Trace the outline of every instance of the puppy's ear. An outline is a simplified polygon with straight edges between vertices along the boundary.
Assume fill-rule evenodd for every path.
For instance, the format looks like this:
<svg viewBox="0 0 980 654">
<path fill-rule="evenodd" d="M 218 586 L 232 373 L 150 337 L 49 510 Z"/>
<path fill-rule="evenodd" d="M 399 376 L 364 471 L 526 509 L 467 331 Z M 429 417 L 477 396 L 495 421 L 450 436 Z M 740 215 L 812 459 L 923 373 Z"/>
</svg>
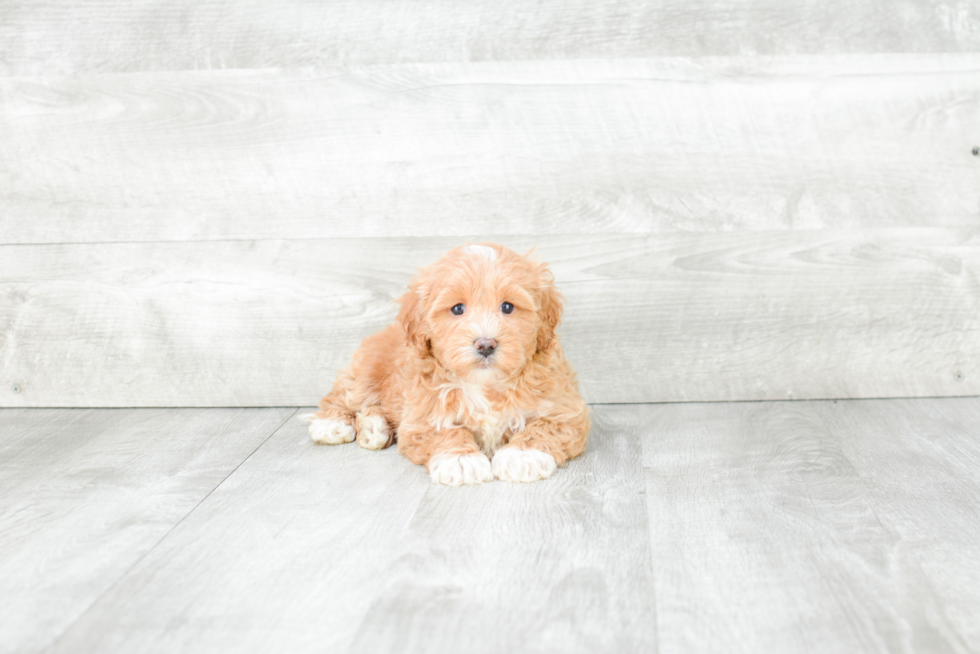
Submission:
<svg viewBox="0 0 980 654">
<path fill-rule="evenodd" d="M 399 300 L 401 307 L 396 320 L 401 324 L 407 336 L 409 344 L 415 347 L 417 353 L 420 358 L 426 358 L 430 353 L 430 344 L 423 331 L 422 324 L 423 320 L 422 316 L 423 304 L 417 288 L 411 287 Z"/>
<path fill-rule="evenodd" d="M 547 349 L 555 339 L 555 331 L 561 321 L 563 297 L 554 286 L 554 276 L 545 264 L 539 264 L 538 269 L 538 281 L 537 298 L 540 306 L 539 317 L 541 324 L 537 336 L 537 346 L 539 351 Z"/>
</svg>

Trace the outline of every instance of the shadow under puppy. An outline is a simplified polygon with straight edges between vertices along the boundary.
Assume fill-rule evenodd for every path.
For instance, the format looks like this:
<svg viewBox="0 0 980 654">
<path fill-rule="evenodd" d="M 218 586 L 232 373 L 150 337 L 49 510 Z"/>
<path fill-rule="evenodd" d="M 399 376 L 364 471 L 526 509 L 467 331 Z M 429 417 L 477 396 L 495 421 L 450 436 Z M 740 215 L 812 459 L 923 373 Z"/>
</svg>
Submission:
<svg viewBox="0 0 980 654">
<path fill-rule="evenodd" d="M 547 265 L 530 260 L 500 245 L 487 243 L 457 247 L 417 274 L 400 300 L 401 308 L 395 323 L 363 341 L 347 369 L 339 374 L 330 393 L 319 404 L 320 412 L 304 415 L 315 443 L 338 444 L 356 440 L 362 447 L 381 450 L 397 440 L 398 450 L 413 463 L 426 465 L 433 482 L 451 485 L 483 483 L 494 478 L 521 483 L 547 478 L 561 465 L 584 451 L 590 427 L 587 407 L 579 395 L 574 372 L 564 357 L 555 331 L 562 313 L 561 299 Z"/>
</svg>

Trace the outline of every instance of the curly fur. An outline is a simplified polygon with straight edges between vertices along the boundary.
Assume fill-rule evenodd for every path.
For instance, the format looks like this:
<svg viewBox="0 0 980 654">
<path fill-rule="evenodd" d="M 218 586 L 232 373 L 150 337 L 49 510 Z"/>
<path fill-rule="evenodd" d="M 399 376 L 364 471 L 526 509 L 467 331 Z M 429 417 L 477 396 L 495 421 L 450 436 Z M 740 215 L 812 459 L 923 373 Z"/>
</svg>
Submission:
<svg viewBox="0 0 980 654">
<path fill-rule="evenodd" d="M 564 357 L 555 331 L 562 316 L 562 299 L 546 264 L 535 262 L 500 245 L 487 243 L 457 247 L 418 273 L 401 299 L 397 320 L 382 331 L 365 339 L 347 368 L 339 374 L 330 393 L 319 404 L 320 411 L 309 415 L 311 437 L 318 443 L 348 442 L 353 429 L 360 445 L 376 450 L 397 441 L 399 451 L 413 463 L 426 465 L 435 483 L 479 483 L 490 478 L 490 459 L 499 451 L 510 450 L 492 465 L 493 476 L 510 481 L 531 481 L 549 476 L 554 469 L 584 451 L 590 427 L 588 409 L 578 393 L 574 372 Z M 478 352 L 474 343 L 483 337 L 495 340 L 496 348 L 488 359 Z M 513 305 L 512 314 L 501 311 L 504 301 Z M 464 314 L 455 316 L 451 309 L 462 303 Z M 526 457 L 514 450 L 534 450 Z"/>
</svg>

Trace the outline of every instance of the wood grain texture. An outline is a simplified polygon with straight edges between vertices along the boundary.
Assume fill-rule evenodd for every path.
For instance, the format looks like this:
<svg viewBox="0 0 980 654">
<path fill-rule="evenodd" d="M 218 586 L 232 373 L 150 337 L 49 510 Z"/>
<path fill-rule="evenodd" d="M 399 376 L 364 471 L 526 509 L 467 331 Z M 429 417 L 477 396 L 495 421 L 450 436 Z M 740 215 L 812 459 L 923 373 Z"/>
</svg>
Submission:
<svg viewBox="0 0 980 654">
<path fill-rule="evenodd" d="M 980 645 L 976 628 L 978 539 L 975 464 L 980 451 L 976 428 L 978 400 L 819 404 L 812 403 L 683 405 L 640 408 L 650 436 L 643 439 L 661 649 L 665 651 L 788 652 L 835 651 L 864 652 L 971 652 Z M 914 451 L 924 446 L 933 453 L 922 469 Z M 879 420 L 896 412 L 905 418 Z M 929 424 L 939 416 L 945 417 L 941 425 Z"/>
<path fill-rule="evenodd" d="M 494 238 L 522 252 L 538 244 L 537 256 L 551 264 L 567 305 L 561 332 L 566 353 L 578 373 L 584 396 L 590 402 L 613 402 L 961 395 L 980 394 L 980 235 L 971 230 L 925 228 L 885 230 L 553 237 L 546 239 Z M 9 406 L 287 406 L 316 400 L 330 388 L 335 370 L 345 366 L 360 340 L 394 318 L 394 304 L 416 267 L 427 264 L 460 241 L 446 238 L 12 246 L 0 248 L 0 404 Z"/>
<path fill-rule="evenodd" d="M 49 651 L 55 652 L 348 652 L 358 626 L 385 580 L 381 575 L 406 532 L 417 507 L 430 482 L 424 468 L 413 465 L 393 449 L 377 452 L 355 446 L 316 446 L 310 441 L 304 422 L 290 420 L 118 584 L 109 591 Z"/>
<path fill-rule="evenodd" d="M 980 398 L 911 400 L 596 406 L 590 448 L 549 480 L 525 486 L 493 482 L 482 487 L 440 488 L 395 451 L 369 452 L 354 445 L 312 446 L 300 421 L 288 420 L 244 461 L 199 504 L 181 507 L 173 489 L 198 485 L 228 452 L 256 447 L 243 425 L 274 429 L 283 410 L 63 410 L 9 409 L 0 411 L 0 598 L 0 650 L 14 652 L 339 652 L 676 652 L 975 652 L 980 646 L 975 616 L 980 608 L 980 481 Z M 167 534 L 145 553 L 137 536 L 159 528 Z M 170 425 L 169 438 L 156 438 L 160 425 Z M 106 568 L 118 560 L 124 575 Z"/>
<path fill-rule="evenodd" d="M 62 410 L 0 411 L 0 592 L 3 608 L 0 618 L 0 651 L 21 654 L 42 651 L 148 552 L 291 415 L 295 409 L 183 410 Z"/>
<path fill-rule="evenodd" d="M 842 451 L 867 483 L 867 492 L 875 508 L 875 516 L 890 537 L 891 545 L 888 551 L 889 563 L 912 570 L 912 579 L 919 590 L 916 600 L 942 635 L 948 639 L 950 651 L 977 651 L 980 647 L 980 593 L 980 476 L 980 400 L 963 398 L 926 401 L 827 403 L 816 404 L 815 410 L 839 443 Z M 915 643 L 917 650 L 940 651 L 935 635 L 927 632 Z"/>
<path fill-rule="evenodd" d="M 425 472 L 393 451 L 370 452 L 353 445 L 321 448 L 310 444 L 303 425 L 296 421 L 285 426 L 77 623 L 50 651 L 149 652 L 287 651 L 292 652 L 541 652 L 654 651 L 656 631 L 639 445 L 631 408 L 601 407 L 589 451 L 547 481 L 525 486 L 494 482 L 479 487 L 449 488 L 432 486 Z"/>
<path fill-rule="evenodd" d="M 584 61 L 506 62 L 0 78 L 0 243 L 37 243 L 501 234 L 537 235 L 974 225 L 980 220 L 980 160 L 970 152 L 980 141 L 980 54 Z"/>
<path fill-rule="evenodd" d="M 596 407 L 588 451 L 545 482 L 525 485 L 498 482 L 462 490 L 431 485 L 381 577 L 385 582 L 359 628 L 352 652 L 432 652 L 434 646 L 445 652 L 656 652 L 656 611 L 652 589 L 648 530 L 635 407 Z"/>
<path fill-rule="evenodd" d="M 980 8 L 970 0 L 829 0 L 817 4 L 806 0 L 711 0 L 635 2 L 624 0 L 561 0 L 448 3 L 375 0 L 236 2 L 229 0 L 152 2 L 144 0 L 72 3 L 38 0 L 7 0 L 0 9 L 0 74 L 11 75 L 88 72 L 280 67 L 330 64 L 643 57 L 805 53 L 944 52 L 977 51 L 980 40 Z"/>
</svg>

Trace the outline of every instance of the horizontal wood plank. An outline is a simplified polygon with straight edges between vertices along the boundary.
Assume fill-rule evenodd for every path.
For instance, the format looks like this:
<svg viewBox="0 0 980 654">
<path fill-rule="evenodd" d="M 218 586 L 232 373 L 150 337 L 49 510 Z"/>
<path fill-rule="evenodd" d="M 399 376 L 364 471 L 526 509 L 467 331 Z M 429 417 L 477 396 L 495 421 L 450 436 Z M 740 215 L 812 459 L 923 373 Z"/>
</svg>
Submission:
<svg viewBox="0 0 980 654">
<path fill-rule="evenodd" d="M 128 242 L 135 241 L 504 234 L 538 235 L 975 225 L 980 218 L 980 160 L 970 152 L 980 141 L 980 54 L 817 57 L 512 62 L 29 77 L 0 79 L 0 243 Z"/>
<path fill-rule="evenodd" d="M 561 332 L 567 356 L 577 370 L 584 395 L 589 402 L 659 402 L 668 401 L 972 395 L 980 393 L 980 236 L 975 230 L 937 228 L 711 234 L 576 236 L 541 238 L 488 237 L 523 251 L 538 245 L 537 256 L 550 263 L 568 303 Z M 7 406 L 290 406 L 312 403 L 329 390 L 335 371 L 345 365 L 359 342 L 394 318 L 393 300 L 402 293 L 415 268 L 427 264 L 460 241 L 452 238 L 378 239 L 3 246 L 0 250 L 0 404 Z"/>
<path fill-rule="evenodd" d="M 962 400 L 826 404 L 790 403 L 688 404 L 641 408 L 650 436 L 643 439 L 658 613 L 658 636 L 662 651 L 789 652 L 836 651 L 861 652 L 970 652 L 980 643 L 976 626 L 978 565 L 977 486 L 973 472 L 980 450 L 975 427 L 977 399 Z M 925 466 L 914 454 L 921 446 L 933 452 Z M 933 438 L 944 444 L 930 447 Z"/>
<path fill-rule="evenodd" d="M 12 75 L 57 73 L 274 67 L 329 64 L 640 57 L 807 53 L 941 52 L 976 51 L 980 42 L 980 8 L 973 2 L 938 0 L 905 0 L 889 3 L 876 0 L 826 0 L 818 4 L 804 0 L 693 0 L 686 2 L 609 0 L 475 1 L 463 3 L 419 3 L 408 0 L 359 0 L 255 2 L 175 0 L 165 3 L 143 0 L 66 3 L 49 0 L 9 0 L 0 8 L 0 74 Z"/>
<path fill-rule="evenodd" d="M 296 409 L 59 410 L 0 411 L 0 595 L 4 605 L 0 621 L 0 652 L 21 654 L 43 651 L 158 543 L 282 424 Z"/>
</svg>

